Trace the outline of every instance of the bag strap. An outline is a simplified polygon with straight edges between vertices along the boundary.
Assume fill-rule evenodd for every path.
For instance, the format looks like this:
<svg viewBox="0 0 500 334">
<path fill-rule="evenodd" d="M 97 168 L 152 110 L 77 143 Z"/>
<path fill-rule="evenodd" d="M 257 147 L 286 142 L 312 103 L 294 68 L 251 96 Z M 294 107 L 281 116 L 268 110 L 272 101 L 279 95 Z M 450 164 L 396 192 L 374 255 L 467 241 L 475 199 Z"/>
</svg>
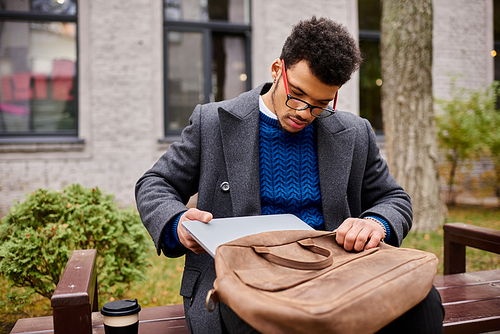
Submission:
<svg viewBox="0 0 500 334">
<path fill-rule="evenodd" d="M 323 269 L 329 266 L 333 263 L 333 254 L 329 249 L 316 245 L 311 238 L 300 240 L 296 242 L 311 252 L 324 256 L 326 258 L 316 261 L 300 261 L 289 258 L 283 257 L 272 253 L 272 252 L 268 247 L 264 246 L 252 246 L 255 252 L 262 256 L 268 261 L 275 264 L 295 269 L 304 270 L 318 270 Z"/>
</svg>

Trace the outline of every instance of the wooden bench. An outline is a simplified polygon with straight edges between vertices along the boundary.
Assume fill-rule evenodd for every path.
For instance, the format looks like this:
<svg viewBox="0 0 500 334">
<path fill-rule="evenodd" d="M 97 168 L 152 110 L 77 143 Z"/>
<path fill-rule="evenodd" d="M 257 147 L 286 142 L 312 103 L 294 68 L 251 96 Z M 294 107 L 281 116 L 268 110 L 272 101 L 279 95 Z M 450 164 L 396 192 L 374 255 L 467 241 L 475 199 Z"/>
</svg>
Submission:
<svg viewBox="0 0 500 334">
<path fill-rule="evenodd" d="M 480 333 L 489 331 L 500 330 L 500 270 L 465 273 L 465 246 L 471 246 L 500 254 L 500 232 L 464 224 L 455 223 L 444 225 L 444 263 L 445 273 L 450 275 L 436 277 L 434 283 L 442 298 L 446 313 L 444 324 L 444 334 L 463 333 Z M 96 250 L 86 250 L 73 252 L 51 301 L 54 316 L 18 320 L 11 333 L 49 333 L 66 334 L 95 333 L 104 334 L 103 321 L 97 305 L 97 283 L 95 266 Z M 139 333 L 157 333 L 178 334 L 189 333 L 186 324 L 182 305 L 143 308 L 139 314 Z"/>
<path fill-rule="evenodd" d="M 434 283 L 441 296 L 446 313 L 444 321 L 444 334 L 465 333 L 481 333 L 500 330 L 500 270 L 494 270 L 465 273 L 466 255 L 466 246 L 472 247 L 500 254 L 500 231 L 459 223 L 444 224 L 444 276 L 435 277 Z"/>
<path fill-rule="evenodd" d="M 53 309 L 53 316 L 19 319 L 10 333 L 25 333 L 88 334 L 104 334 L 103 318 L 99 311 L 97 296 L 98 296 L 97 283 L 97 271 L 95 267 L 97 252 L 93 250 L 77 250 L 73 251 L 61 278 L 51 299 L 51 305 Z M 184 309 L 182 305 L 170 305 L 172 306 L 144 307 L 139 314 L 139 334 L 152 333 L 179 334 L 189 334 L 184 315 Z"/>
</svg>

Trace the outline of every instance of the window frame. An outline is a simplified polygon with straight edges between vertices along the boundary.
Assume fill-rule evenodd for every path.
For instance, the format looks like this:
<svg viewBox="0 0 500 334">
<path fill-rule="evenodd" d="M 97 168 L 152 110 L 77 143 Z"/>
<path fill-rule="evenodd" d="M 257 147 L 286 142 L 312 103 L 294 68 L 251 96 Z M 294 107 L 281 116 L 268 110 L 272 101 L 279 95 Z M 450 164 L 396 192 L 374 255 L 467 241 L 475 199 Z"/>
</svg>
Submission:
<svg viewBox="0 0 500 334">
<path fill-rule="evenodd" d="M 75 95 L 75 130 L 60 131 L 60 133 L 48 132 L 32 132 L 0 133 L 0 143 L 49 143 L 53 142 L 68 143 L 83 143 L 83 139 L 79 139 L 79 123 L 80 119 L 79 110 L 79 35 L 78 9 L 76 15 L 46 13 L 42 12 L 24 11 L 0 10 L 0 20 L 5 21 L 9 21 L 24 22 L 28 23 L 35 22 L 47 23 L 52 22 L 75 23 L 76 29 L 75 41 L 76 47 L 75 75 L 74 80 L 76 94 Z"/>
<path fill-rule="evenodd" d="M 196 32 L 202 34 L 203 42 L 203 53 L 202 57 L 203 61 L 204 89 L 204 103 L 210 102 L 210 94 L 212 90 L 212 67 L 211 69 L 213 51 L 212 46 L 212 33 L 216 32 L 243 38 L 244 42 L 245 70 L 247 77 L 245 90 L 249 90 L 252 88 L 251 39 L 252 32 L 251 23 L 247 25 L 227 22 L 223 21 L 179 21 L 168 20 L 163 13 L 163 49 L 164 87 L 163 91 L 164 99 L 164 121 L 163 128 L 164 138 L 158 140 L 161 142 L 171 142 L 179 139 L 182 130 L 169 130 L 169 123 L 168 64 L 168 36 L 169 32 Z"/>
</svg>

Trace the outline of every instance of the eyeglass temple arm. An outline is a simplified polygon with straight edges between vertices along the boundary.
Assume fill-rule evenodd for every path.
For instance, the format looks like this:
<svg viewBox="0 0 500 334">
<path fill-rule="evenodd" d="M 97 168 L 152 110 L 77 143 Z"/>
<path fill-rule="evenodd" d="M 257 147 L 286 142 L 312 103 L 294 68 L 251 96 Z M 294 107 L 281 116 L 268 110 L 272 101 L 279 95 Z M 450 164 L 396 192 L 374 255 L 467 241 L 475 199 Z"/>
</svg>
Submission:
<svg viewBox="0 0 500 334">
<path fill-rule="evenodd" d="M 282 74 L 284 82 L 285 90 L 286 90 L 286 94 L 289 95 L 289 93 L 287 81 L 287 77 L 285 68 L 285 64 L 284 59 L 281 59 L 282 65 Z"/>
</svg>

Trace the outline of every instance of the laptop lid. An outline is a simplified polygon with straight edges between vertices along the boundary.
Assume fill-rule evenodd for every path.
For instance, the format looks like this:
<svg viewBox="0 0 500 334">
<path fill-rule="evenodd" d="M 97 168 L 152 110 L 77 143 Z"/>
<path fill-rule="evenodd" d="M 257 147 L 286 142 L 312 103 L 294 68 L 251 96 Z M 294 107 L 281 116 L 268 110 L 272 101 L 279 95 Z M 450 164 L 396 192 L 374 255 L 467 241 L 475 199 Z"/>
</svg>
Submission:
<svg viewBox="0 0 500 334">
<path fill-rule="evenodd" d="M 195 240 L 214 258 L 217 246 L 225 243 L 248 235 L 271 231 L 290 230 L 313 230 L 313 228 L 294 215 L 290 214 L 281 214 L 277 215 L 266 215 L 224 218 L 212 219 L 209 223 L 205 223 L 195 220 L 182 222 L 182 225 Z"/>
</svg>

